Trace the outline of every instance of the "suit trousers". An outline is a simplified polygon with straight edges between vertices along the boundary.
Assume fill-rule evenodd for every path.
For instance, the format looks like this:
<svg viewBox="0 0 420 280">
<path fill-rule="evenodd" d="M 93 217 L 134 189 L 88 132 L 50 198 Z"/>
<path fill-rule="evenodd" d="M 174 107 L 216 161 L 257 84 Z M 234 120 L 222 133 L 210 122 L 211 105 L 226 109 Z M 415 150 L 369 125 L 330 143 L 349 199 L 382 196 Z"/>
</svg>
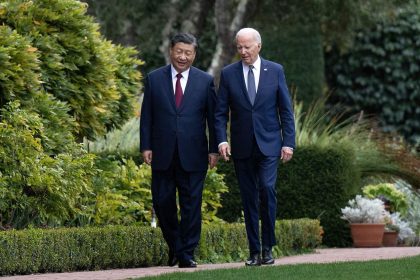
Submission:
<svg viewBox="0 0 420 280">
<path fill-rule="evenodd" d="M 240 159 L 234 159 L 235 170 L 239 185 L 243 205 L 245 222 L 250 254 L 253 255 L 261 252 L 261 244 L 262 242 L 262 248 L 270 248 L 276 244 L 275 233 L 276 207 L 277 203 L 275 186 L 277 177 L 277 169 L 279 161 L 279 156 L 266 156 L 262 154 L 254 138 L 252 152 L 250 158 Z M 259 218 L 261 218 L 261 242 L 259 233 Z"/>
<path fill-rule="evenodd" d="M 207 170 L 195 172 L 188 172 L 183 169 L 180 161 L 177 149 L 174 153 L 172 162 L 167 170 L 152 170 L 152 196 L 154 209 L 165 240 L 168 246 L 181 261 L 187 261 L 193 259 L 194 251 L 198 244 L 201 232 L 201 209 L 203 188 Z M 176 196 L 178 190 L 178 194 L 180 213 L 180 220 L 178 220 L 178 212 Z"/>
</svg>

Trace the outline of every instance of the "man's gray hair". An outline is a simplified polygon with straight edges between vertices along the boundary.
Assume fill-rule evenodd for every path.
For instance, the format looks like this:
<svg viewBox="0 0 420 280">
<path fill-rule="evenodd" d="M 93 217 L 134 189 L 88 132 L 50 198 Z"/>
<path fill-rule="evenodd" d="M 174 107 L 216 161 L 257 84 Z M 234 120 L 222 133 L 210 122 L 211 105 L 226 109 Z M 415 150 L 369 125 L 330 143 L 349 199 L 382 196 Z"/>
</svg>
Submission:
<svg viewBox="0 0 420 280">
<path fill-rule="evenodd" d="M 236 42 L 238 37 L 238 36 L 248 34 L 252 34 L 254 38 L 257 42 L 261 44 L 261 37 L 259 33 L 256 29 L 250 28 L 241 28 L 237 33 L 235 39 Z"/>
</svg>

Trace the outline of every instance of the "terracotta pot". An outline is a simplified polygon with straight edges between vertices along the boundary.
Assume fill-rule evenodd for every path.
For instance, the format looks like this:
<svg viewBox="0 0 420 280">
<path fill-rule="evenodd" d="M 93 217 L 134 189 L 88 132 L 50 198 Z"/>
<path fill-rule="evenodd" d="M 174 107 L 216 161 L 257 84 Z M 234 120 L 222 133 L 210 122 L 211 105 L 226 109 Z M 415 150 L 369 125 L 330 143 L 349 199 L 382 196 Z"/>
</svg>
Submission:
<svg viewBox="0 0 420 280">
<path fill-rule="evenodd" d="M 351 233 L 354 247 L 381 247 L 385 228 L 385 224 L 379 224 L 357 223 L 350 224 L 351 229 Z"/>
<path fill-rule="evenodd" d="M 390 247 L 397 246 L 398 238 L 398 232 L 396 231 L 385 231 L 383 237 L 383 246 L 388 247 Z"/>
</svg>

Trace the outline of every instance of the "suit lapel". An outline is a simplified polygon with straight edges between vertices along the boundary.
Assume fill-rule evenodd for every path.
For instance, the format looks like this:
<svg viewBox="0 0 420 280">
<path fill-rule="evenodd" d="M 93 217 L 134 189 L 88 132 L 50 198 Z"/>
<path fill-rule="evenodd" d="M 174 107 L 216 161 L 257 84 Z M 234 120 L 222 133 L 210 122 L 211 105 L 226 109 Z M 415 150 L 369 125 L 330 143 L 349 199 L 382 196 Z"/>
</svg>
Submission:
<svg viewBox="0 0 420 280">
<path fill-rule="evenodd" d="M 268 71 L 269 71 L 267 62 L 263 59 L 261 57 L 261 64 L 260 71 L 259 82 L 256 97 L 254 102 L 254 106 L 256 104 L 261 97 L 259 97 L 262 93 L 262 92 L 261 88 L 264 86 L 261 86 L 268 83 Z"/>
<path fill-rule="evenodd" d="M 250 101 L 247 90 L 244 78 L 243 70 L 242 61 L 238 61 L 237 64 L 236 75 L 240 85 L 241 85 L 241 90 L 244 96 L 244 97 L 251 106 L 252 106 L 251 102 Z"/>
<path fill-rule="evenodd" d="M 186 103 L 190 98 L 190 96 L 192 93 L 194 89 L 194 85 L 196 80 L 195 76 L 197 73 L 194 68 L 195 67 L 190 67 L 188 78 L 183 96 L 183 98 L 179 108 L 178 109 L 178 110 L 182 110 L 184 107 Z"/>
<path fill-rule="evenodd" d="M 164 70 L 164 80 L 166 84 L 166 85 L 163 87 L 167 89 L 166 92 L 167 97 L 168 97 L 170 102 L 172 106 L 176 109 L 175 101 L 175 97 L 173 85 L 172 80 L 171 65 L 168 65 Z"/>
</svg>

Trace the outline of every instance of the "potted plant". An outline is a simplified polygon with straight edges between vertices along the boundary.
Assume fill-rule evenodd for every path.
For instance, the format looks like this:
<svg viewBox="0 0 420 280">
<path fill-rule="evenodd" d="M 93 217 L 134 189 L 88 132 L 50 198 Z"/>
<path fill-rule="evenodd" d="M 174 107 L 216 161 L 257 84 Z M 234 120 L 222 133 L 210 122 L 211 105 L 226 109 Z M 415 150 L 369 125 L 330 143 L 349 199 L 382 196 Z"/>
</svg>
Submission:
<svg viewBox="0 0 420 280">
<path fill-rule="evenodd" d="M 348 205 L 344 208 L 341 209 L 342 214 L 341 218 L 347 220 L 350 224 L 351 234 L 353 241 L 353 245 L 356 247 L 378 247 L 382 246 L 382 241 L 385 228 L 385 223 L 388 218 L 389 220 L 389 213 L 385 209 L 383 201 L 379 199 L 372 199 L 366 198 L 358 194 L 355 199 L 349 200 Z"/>
<path fill-rule="evenodd" d="M 390 215 L 389 220 L 386 224 L 385 229 L 383 240 L 383 246 L 395 246 L 399 243 L 403 243 L 406 238 L 413 237 L 415 234 L 408 222 L 402 219 L 399 212 L 395 212 Z"/>
<path fill-rule="evenodd" d="M 390 247 L 397 246 L 398 242 L 398 236 L 400 229 L 398 225 L 392 223 L 392 219 L 391 221 L 386 223 L 385 228 L 382 244 L 386 247 Z"/>
<path fill-rule="evenodd" d="M 363 193 L 365 197 L 370 198 L 379 198 L 384 202 L 386 210 L 387 210 L 391 213 L 398 212 L 405 214 L 408 208 L 408 200 L 405 194 L 401 191 L 396 188 L 394 184 L 388 183 L 382 183 L 378 184 L 367 185 L 363 189 Z"/>
</svg>

